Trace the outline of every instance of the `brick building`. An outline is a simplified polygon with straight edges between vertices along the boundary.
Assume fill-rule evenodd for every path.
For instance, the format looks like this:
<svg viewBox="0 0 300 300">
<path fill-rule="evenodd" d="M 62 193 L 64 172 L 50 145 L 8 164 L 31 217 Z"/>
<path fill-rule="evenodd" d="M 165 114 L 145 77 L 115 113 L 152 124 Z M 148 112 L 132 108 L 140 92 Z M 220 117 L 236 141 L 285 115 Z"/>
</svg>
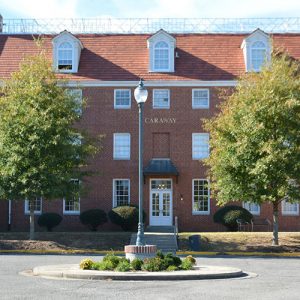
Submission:
<svg viewBox="0 0 300 300">
<path fill-rule="evenodd" d="M 103 150 L 91 163 L 97 174 L 83 183 L 88 185 L 89 193 L 80 199 L 60 199 L 49 202 L 44 199 L 37 199 L 35 207 L 36 214 L 53 211 L 63 215 L 63 221 L 57 230 L 84 230 L 78 219 L 79 212 L 92 208 L 100 208 L 108 212 L 112 207 L 129 203 L 138 203 L 138 109 L 132 94 L 140 77 L 144 78 L 149 95 L 145 104 L 144 121 L 144 206 L 147 213 L 146 225 L 173 225 L 177 216 L 180 231 L 213 231 L 221 229 L 213 222 L 212 217 L 217 208 L 214 199 L 210 198 L 205 169 L 201 160 L 209 155 L 209 135 L 202 127 L 202 119 L 211 117 L 216 113 L 220 88 L 231 89 L 235 87 L 237 76 L 248 71 L 259 71 L 265 59 L 270 59 L 270 45 L 272 39 L 274 47 L 284 47 L 294 58 L 300 58 L 300 34 L 285 33 L 269 35 L 258 29 L 249 34 L 235 33 L 223 33 L 205 34 L 193 33 L 171 34 L 164 30 L 160 30 L 153 34 L 72 34 L 68 31 L 63 31 L 59 34 L 43 34 L 44 45 L 58 75 L 68 80 L 68 85 L 78 96 L 86 98 L 87 106 L 83 111 L 81 125 L 92 134 L 104 134 Z M 1 33 L 0 38 L 0 78 L 8 78 L 15 71 L 24 55 L 37 53 L 32 34 L 21 34 Z M 27 201 L 1 201 L 0 206 L 0 230 L 6 230 L 9 223 L 12 230 L 27 230 L 29 225 L 28 206 Z M 299 204 L 291 204 L 283 201 L 280 212 L 280 230 L 287 231 L 300 230 Z M 272 220 L 271 206 L 267 204 L 260 206 L 248 203 L 243 203 L 254 215 Z M 114 225 L 107 223 L 105 229 L 115 229 Z"/>
</svg>

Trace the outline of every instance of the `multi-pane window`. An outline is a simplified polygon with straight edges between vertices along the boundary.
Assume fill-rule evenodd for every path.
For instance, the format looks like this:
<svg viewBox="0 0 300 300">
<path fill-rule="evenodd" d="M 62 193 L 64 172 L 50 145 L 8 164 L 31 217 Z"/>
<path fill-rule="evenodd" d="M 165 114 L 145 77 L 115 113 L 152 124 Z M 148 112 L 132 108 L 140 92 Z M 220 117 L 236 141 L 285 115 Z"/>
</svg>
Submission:
<svg viewBox="0 0 300 300">
<path fill-rule="evenodd" d="M 39 197 L 39 198 L 34 199 L 33 201 L 25 200 L 25 214 L 29 214 L 30 213 L 31 205 L 33 205 L 35 215 L 36 214 L 40 214 L 42 211 L 42 198 Z"/>
<path fill-rule="evenodd" d="M 114 159 L 127 160 L 131 159 L 130 158 L 130 134 L 128 133 L 115 133 L 114 136 L 114 144 L 113 155 Z"/>
<path fill-rule="evenodd" d="M 73 49 L 72 45 L 68 42 L 64 42 L 58 46 L 58 69 L 61 70 L 72 70 L 73 66 Z"/>
<path fill-rule="evenodd" d="M 83 114 L 82 113 L 82 90 L 80 89 L 67 89 L 66 92 L 68 95 L 72 96 L 75 102 L 77 107 L 76 106 L 75 112 L 79 115 Z"/>
<path fill-rule="evenodd" d="M 282 214 L 285 215 L 299 215 L 299 203 L 292 203 L 285 200 L 284 199 L 281 203 L 282 210 Z"/>
<path fill-rule="evenodd" d="M 208 157 L 209 155 L 209 134 L 207 133 L 193 133 L 192 136 L 192 157 L 194 160 L 199 159 L 203 159 Z"/>
<path fill-rule="evenodd" d="M 129 179 L 114 179 L 113 182 L 113 207 L 128 205 L 130 204 L 130 183 Z"/>
<path fill-rule="evenodd" d="M 80 202 L 79 189 L 80 181 L 77 179 L 73 179 L 71 182 L 74 186 L 72 195 L 70 195 L 64 198 L 63 201 L 63 213 L 66 214 L 79 214 L 80 212 Z"/>
<path fill-rule="evenodd" d="M 256 71 L 260 71 L 266 59 L 266 47 L 264 43 L 260 41 L 258 41 L 254 43 L 251 48 L 251 65 L 253 70 Z"/>
<path fill-rule="evenodd" d="M 162 41 L 159 42 L 154 45 L 154 70 L 157 71 L 169 71 L 170 66 L 169 65 L 169 46 L 166 42 Z"/>
<path fill-rule="evenodd" d="M 170 108 L 170 94 L 168 89 L 154 89 L 153 92 L 153 108 L 166 109 Z"/>
<path fill-rule="evenodd" d="M 209 90 L 207 89 L 193 89 L 192 92 L 192 108 L 197 109 L 202 109 L 209 108 Z"/>
<path fill-rule="evenodd" d="M 260 215 L 260 205 L 255 203 L 249 202 L 243 202 L 243 207 L 248 210 L 251 214 L 256 215 Z"/>
<path fill-rule="evenodd" d="M 209 214 L 210 212 L 210 196 L 208 180 L 204 179 L 194 179 L 193 182 L 193 213 L 196 214 Z"/>
<path fill-rule="evenodd" d="M 114 92 L 114 108 L 117 109 L 127 109 L 131 107 L 131 93 L 130 89 L 116 89 Z"/>
</svg>

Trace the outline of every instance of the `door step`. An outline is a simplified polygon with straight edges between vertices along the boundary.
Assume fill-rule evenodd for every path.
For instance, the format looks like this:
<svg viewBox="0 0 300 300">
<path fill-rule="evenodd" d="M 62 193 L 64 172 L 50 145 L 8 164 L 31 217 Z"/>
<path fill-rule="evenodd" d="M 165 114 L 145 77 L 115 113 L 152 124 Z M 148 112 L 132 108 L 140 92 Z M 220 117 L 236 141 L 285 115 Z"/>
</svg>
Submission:
<svg viewBox="0 0 300 300">
<path fill-rule="evenodd" d="M 145 231 L 145 232 L 149 232 L 166 233 L 174 233 L 174 231 L 175 227 L 173 226 L 148 226 Z"/>
</svg>

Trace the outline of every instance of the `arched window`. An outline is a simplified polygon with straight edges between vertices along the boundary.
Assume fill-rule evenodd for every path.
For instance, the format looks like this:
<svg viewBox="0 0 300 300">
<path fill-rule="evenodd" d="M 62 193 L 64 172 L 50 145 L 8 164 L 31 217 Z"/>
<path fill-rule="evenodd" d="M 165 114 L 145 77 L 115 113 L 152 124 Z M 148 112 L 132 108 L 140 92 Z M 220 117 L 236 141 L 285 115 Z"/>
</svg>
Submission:
<svg viewBox="0 0 300 300">
<path fill-rule="evenodd" d="M 72 70 L 73 66 L 73 49 L 72 45 L 68 42 L 64 42 L 60 44 L 58 48 L 58 69 L 61 70 Z"/>
<path fill-rule="evenodd" d="M 169 55 L 170 49 L 169 51 L 169 46 L 166 42 L 162 41 L 158 42 L 157 42 L 154 47 L 154 70 L 159 71 L 168 71 L 170 67 L 169 64 Z"/>
<path fill-rule="evenodd" d="M 267 50 L 266 51 L 266 46 L 263 42 L 259 41 L 258 41 L 254 43 L 253 44 L 251 47 L 251 62 L 252 70 L 256 71 L 260 71 L 263 65 L 266 60 Z"/>
</svg>

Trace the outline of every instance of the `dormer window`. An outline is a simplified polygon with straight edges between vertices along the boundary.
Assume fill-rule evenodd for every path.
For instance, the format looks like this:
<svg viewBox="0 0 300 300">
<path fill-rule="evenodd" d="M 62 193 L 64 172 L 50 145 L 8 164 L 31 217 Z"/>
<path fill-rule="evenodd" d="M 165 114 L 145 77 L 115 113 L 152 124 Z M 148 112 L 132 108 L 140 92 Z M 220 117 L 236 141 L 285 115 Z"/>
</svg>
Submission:
<svg viewBox="0 0 300 300">
<path fill-rule="evenodd" d="M 78 72 L 79 63 L 81 52 L 83 48 L 82 42 L 68 31 L 64 31 L 61 33 L 52 40 L 53 48 L 53 67 L 56 72 L 65 73 L 74 73 Z"/>
<path fill-rule="evenodd" d="M 162 41 L 158 42 L 157 42 L 154 47 L 154 70 L 157 71 L 168 71 L 169 69 L 169 46 L 166 42 Z"/>
<path fill-rule="evenodd" d="M 243 40 L 241 47 L 243 50 L 245 65 L 246 72 L 252 71 L 257 72 L 261 71 L 262 67 L 271 59 L 271 51 L 270 38 L 268 34 L 259 29 L 257 29 L 251 34 Z"/>
<path fill-rule="evenodd" d="M 175 67 L 174 59 L 175 59 L 174 55 L 176 44 L 176 39 L 163 30 L 161 29 L 156 33 L 148 39 L 149 59 L 149 72 L 174 72 Z"/>
<path fill-rule="evenodd" d="M 73 68 L 73 49 L 72 45 L 68 42 L 64 42 L 60 44 L 58 48 L 58 70 L 72 70 Z"/>
<path fill-rule="evenodd" d="M 253 70 L 256 71 L 260 71 L 264 64 L 266 60 L 266 50 L 267 52 L 266 46 L 262 41 L 258 41 L 254 43 L 253 44 L 251 47 L 251 65 Z"/>
</svg>

